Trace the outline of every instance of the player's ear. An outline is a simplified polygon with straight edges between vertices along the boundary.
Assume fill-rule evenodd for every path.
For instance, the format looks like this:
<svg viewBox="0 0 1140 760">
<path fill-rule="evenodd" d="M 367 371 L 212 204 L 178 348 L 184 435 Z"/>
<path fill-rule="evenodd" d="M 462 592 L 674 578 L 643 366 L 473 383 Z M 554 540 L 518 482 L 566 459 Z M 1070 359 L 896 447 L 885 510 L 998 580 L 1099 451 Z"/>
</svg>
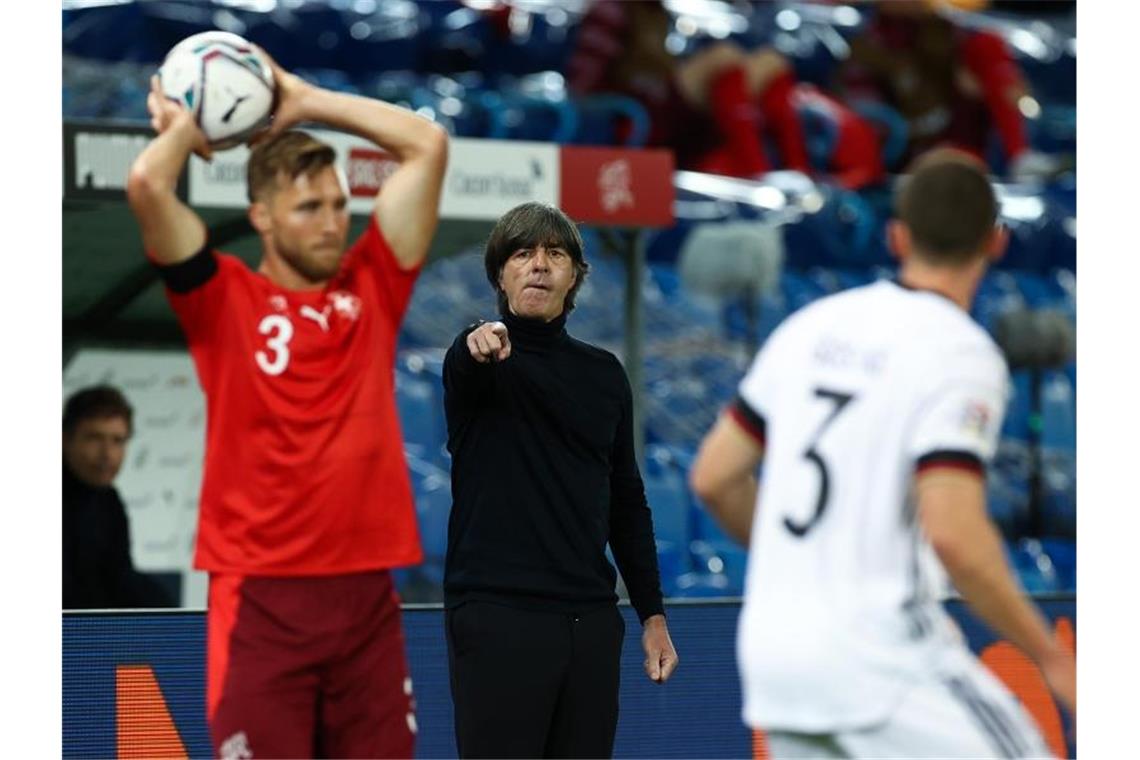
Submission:
<svg viewBox="0 0 1140 760">
<path fill-rule="evenodd" d="M 912 249 L 912 239 L 909 230 L 904 223 L 897 219 L 890 219 L 887 225 L 886 231 L 888 247 L 895 258 L 902 262 L 906 261 L 910 256 Z"/>
<path fill-rule="evenodd" d="M 251 226 L 260 234 L 267 234 L 271 228 L 271 221 L 268 207 L 266 203 L 262 201 L 256 201 L 250 205 L 247 213 Z"/>
<path fill-rule="evenodd" d="M 995 262 L 1001 259 L 1004 255 L 1007 249 L 1009 240 L 1009 231 L 1007 227 L 999 223 L 995 225 L 987 240 L 986 249 L 986 257 L 991 262 Z"/>
</svg>

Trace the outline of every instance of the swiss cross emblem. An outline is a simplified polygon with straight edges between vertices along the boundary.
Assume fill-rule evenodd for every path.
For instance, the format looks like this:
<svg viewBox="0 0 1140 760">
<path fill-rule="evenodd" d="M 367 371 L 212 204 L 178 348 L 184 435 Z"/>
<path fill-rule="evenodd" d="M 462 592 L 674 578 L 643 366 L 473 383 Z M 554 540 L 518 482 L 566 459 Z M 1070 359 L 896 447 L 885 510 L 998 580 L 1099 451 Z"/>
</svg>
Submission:
<svg viewBox="0 0 1140 760">
<path fill-rule="evenodd" d="M 362 304 L 361 299 L 357 296 L 346 291 L 335 291 L 328 294 L 328 298 L 332 305 L 335 312 L 343 318 L 354 321 L 360 316 Z"/>
<path fill-rule="evenodd" d="M 625 159 L 619 159 L 605 164 L 599 169 L 598 184 L 602 208 L 608 213 L 613 213 L 623 207 L 634 208 L 634 197 L 632 191 L 632 171 L 629 161 Z"/>
</svg>

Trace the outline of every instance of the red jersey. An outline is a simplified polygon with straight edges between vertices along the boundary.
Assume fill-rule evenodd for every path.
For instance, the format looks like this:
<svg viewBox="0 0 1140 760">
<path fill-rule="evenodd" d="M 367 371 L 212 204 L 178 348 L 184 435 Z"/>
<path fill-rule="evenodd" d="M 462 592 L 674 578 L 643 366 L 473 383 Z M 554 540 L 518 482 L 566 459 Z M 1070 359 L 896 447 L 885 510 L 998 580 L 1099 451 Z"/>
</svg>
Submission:
<svg viewBox="0 0 1140 760">
<path fill-rule="evenodd" d="M 422 557 L 394 393 L 394 360 L 398 330 L 420 268 L 401 270 L 373 217 L 365 231 L 346 253 L 339 273 L 323 289 L 285 291 L 235 257 L 207 250 L 164 273 L 168 296 L 184 331 L 207 402 L 206 462 L 200 501 L 195 567 L 209 571 L 255 575 L 322 575 L 354 572 L 418 563 Z"/>
</svg>

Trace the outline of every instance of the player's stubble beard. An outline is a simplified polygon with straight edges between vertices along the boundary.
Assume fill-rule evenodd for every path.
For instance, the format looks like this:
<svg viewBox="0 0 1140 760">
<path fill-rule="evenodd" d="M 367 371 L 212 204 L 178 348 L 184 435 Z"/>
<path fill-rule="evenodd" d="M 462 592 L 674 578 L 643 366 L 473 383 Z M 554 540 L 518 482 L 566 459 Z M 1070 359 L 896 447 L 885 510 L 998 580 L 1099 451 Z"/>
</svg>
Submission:
<svg viewBox="0 0 1140 760">
<path fill-rule="evenodd" d="M 293 269 L 307 280 L 313 283 L 320 283 L 327 282 L 338 272 L 345 252 L 343 242 L 331 243 L 326 247 L 315 247 L 311 250 L 305 251 L 299 246 L 290 245 L 276 236 L 274 244 L 279 256 Z M 337 252 L 335 256 L 330 255 L 329 248 L 335 245 Z"/>
</svg>

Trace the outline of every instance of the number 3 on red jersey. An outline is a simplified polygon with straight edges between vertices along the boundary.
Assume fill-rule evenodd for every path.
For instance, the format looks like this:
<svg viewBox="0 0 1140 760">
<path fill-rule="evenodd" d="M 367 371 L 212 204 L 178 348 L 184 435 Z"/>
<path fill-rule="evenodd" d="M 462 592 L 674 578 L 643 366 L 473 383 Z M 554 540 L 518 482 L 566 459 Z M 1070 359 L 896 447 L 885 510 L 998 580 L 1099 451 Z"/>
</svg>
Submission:
<svg viewBox="0 0 1140 760">
<path fill-rule="evenodd" d="M 256 361 L 261 370 L 267 374 L 273 376 L 279 375 L 287 368 L 290 357 L 288 346 L 294 332 L 294 328 L 291 322 L 284 316 L 276 314 L 264 317 L 257 328 L 261 334 L 267 336 L 266 347 L 269 351 L 258 350 L 255 354 Z"/>
</svg>

